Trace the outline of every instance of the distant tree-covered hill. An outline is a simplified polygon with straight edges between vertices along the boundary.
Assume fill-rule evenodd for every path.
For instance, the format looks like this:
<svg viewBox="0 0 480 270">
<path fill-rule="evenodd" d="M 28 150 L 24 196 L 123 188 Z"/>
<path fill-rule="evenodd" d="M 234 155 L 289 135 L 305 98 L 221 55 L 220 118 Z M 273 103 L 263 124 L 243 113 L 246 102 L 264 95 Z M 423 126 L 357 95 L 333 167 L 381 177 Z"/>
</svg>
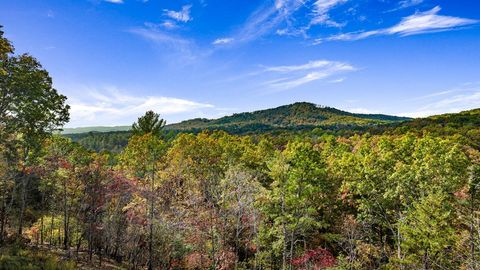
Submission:
<svg viewBox="0 0 480 270">
<path fill-rule="evenodd" d="M 62 134 L 76 134 L 92 132 L 108 132 L 125 131 L 129 131 L 131 128 L 131 126 L 111 126 L 113 127 L 105 126 L 95 126 L 91 127 L 87 127 L 69 128 L 64 128 L 62 132 Z"/>
<path fill-rule="evenodd" d="M 175 133 L 185 132 L 190 133 L 197 133 L 206 130 L 222 130 L 232 134 L 252 134 L 279 133 L 295 131 L 307 131 L 316 128 L 320 128 L 334 132 L 351 131 L 360 131 L 374 126 L 411 120 L 409 118 L 377 114 L 357 114 L 305 102 L 301 102 L 270 109 L 235 114 L 217 119 L 193 119 L 174 124 L 166 125 L 165 130 Z M 92 150 L 99 151 L 105 150 L 115 152 L 120 151 L 126 145 L 130 134 L 130 126 L 119 126 L 117 127 L 90 127 L 67 129 L 63 130 L 64 135 Z"/>
<path fill-rule="evenodd" d="M 415 119 L 378 114 L 358 114 L 347 112 L 333 108 L 319 106 L 309 103 L 297 103 L 270 109 L 236 114 L 216 119 L 193 119 L 165 126 L 170 133 L 196 133 L 206 130 L 222 130 L 232 134 L 243 134 L 257 135 L 268 134 L 273 136 L 300 133 L 304 136 L 323 134 L 330 134 L 342 136 L 348 136 L 358 133 L 387 134 L 403 134 L 407 132 L 422 133 L 426 132 L 438 135 L 462 134 L 473 144 L 480 142 L 480 109 L 451 114 L 447 114 Z M 91 131 L 86 133 L 64 134 L 66 136 L 90 149 L 97 151 L 104 151 L 119 152 L 126 146 L 131 133 L 127 131 L 115 131 L 105 132 Z"/>
<path fill-rule="evenodd" d="M 348 128 L 362 126 L 369 126 L 409 120 L 411 118 L 393 116 L 378 114 L 356 114 L 328 107 L 320 106 L 310 103 L 304 102 L 300 102 L 289 105 L 281 106 L 276 108 L 235 114 L 217 119 L 201 119 L 199 118 L 185 121 L 165 127 L 170 130 L 188 132 L 197 132 L 201 130 L 224 130 L 230 133 L 236 134 L 255 133 L 267 132 L 277 130 L 293 130 L 310 129 L 316 127 L 323 127 L 331 129 Z"/>
<path fill-rule="evenodd" d="M 464 142 L 476 147 L 476 148 L 480 149 L 480 108 L 456 113 L 451 113 L 432 116 L 424 118 L 417 118 L 412 120 L 399 123 L 393 123 L 386 126 L 378 126 L 368 130 L 372 133 L 381 134 L 387 133 L 388 134 L 404 134 L 408 132 L 415 133 L 428 133 L 437 136 L 444 136 L 461 135 L 469 142 Z"/>
</svg>

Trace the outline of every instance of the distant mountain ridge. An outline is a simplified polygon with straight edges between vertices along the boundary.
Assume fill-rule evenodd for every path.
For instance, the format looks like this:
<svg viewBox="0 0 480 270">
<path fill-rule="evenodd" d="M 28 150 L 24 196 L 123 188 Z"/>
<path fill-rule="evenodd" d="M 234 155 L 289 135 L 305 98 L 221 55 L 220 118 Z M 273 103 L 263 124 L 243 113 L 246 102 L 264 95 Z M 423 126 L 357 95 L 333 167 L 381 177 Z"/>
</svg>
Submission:
<svg viewBox="0 0 480 270">
<path fill-rule="evenodd" d="M 217 119 L 210 119 L 198 118 L 185 121 L 175 124 L 168 125 L 166 129 L 170 130 L 187 132 L 192 131 L 220 129 L 235 133 L 255 132 L 255 130 L 265 130 L 288 129 L 302 128 L 325 127 L 340 127 L 367 126 L 412 120 L 411 118 L 394 116 L 381 114 L 360 114 L 352 113 L 333 108 L 306 102 L 299 102 L 293 104 L 281 106 L 275 108 L 250 112 L 239 113 Z"/>
<path fill-rule="evenodd" d="M 196 133 L 205 130 L 222 130 L 232 134 L 240 134 L 261 135 L 266 134 L 277 135 L 300 134 L 316 136 L 320 134 L 329 134 L 337 136 L 350 136 L 354 134 L 404 134 L 408 132 L 419 134 L 426 132 L 440 136 L 449 136 L 455 134 L 461 134 L 476 147 L 480 147 L 480 109 L 475 109 L 458 113 L 446 114 L 414 119 L 378 114 L 355 114 L 328 107 L 319 106 L 309 103 L 297 103 L 289 105 L 281 106 L 273 109 L 263 110 L 247 113 L 241 113 L 216 119 L 193 119 L 169 125 L 165 128 L 174 133 Z M 83 133 L 72 133 L 64 135 L 92 150 L 99 152 L 104 150 L 117 153 L 121 151 L 126 146 L 131 135 L 130 126 L 108 127 L 110 131 L 104 132 L 97 127 L 77 129 L 74 131 L 89 130 Z M 121 131 L 110 130 L 124 127 L 127 131 Z"/>
<path fill-rule="evenodd" d="M 104 132 L 125 131 L 129 131 L 131 128 L 131 126 L 94 126 L 90 127 L 86 127 L 68 128 L 64 128 L 62 132 L 60 133 L 65 134 L 76 134 L 94 132 Z"/>
<path fill-rule="evenodd" d="M 201 130 L 207 129 L 211 130 L 216 129 L 224 130 L 235 133 L 239 133 L 283 129 L 307 128 L 314 127 L 341 127 L 366 126 L 411 120 L 411 118 L 394 116 L 381 114 L 358 114 L 340 110 L 330 107 L 322 106 L 306 102 L 299 102 L 270 109 L 239 113 L 215 119 L 198 118 L 184 121 L 178 123 L 167 125 L 165 129 L 182 132 L 197 132 Z M 75 134 L 93 132 L 104 132 L 129 131 L 132 126 L 121 126 L 109 127 L 99 126 L 95 127 L 67 128 L 63 130 L 62 134 Z"/>
</svg>

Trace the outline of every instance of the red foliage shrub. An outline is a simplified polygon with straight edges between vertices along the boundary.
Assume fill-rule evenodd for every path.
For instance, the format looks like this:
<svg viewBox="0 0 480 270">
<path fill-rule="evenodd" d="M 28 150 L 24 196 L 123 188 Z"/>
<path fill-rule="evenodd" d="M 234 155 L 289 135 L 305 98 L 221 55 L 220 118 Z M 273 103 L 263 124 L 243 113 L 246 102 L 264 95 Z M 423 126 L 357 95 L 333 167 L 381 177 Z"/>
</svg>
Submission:
<svg viewBox="0 0 480 270">
<path fill-rule="evenodd" d="M 318 248 L 316 249 L 307 251 L 302 255 L 298 257 L 294 258 L 290 261 L 291 264 L 299 269 L 313 269 L 318 270 L 327 268 L 332 267 L 336 265 L 336 260 L 334 256 L 327 250 L 323 248 Z"/>
</svg>

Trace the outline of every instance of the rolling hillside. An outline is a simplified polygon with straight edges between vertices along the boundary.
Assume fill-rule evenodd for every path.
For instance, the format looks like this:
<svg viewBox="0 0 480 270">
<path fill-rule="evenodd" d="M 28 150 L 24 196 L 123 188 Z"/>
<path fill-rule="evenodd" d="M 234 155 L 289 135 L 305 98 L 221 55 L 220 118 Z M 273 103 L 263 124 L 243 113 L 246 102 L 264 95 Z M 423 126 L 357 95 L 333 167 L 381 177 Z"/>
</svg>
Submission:
<svg viewBox="0 0 480 270">
<path fill-rule="evenodd" d="M 355 114 L 328 107 L 322 107 L 309 103 L 296 103 L 271 109 L 236 114 L 212 120 L 206 119 L 193 119 L 166 126 L 166 130 L 175 133 L 185 132 L 190 133 L 196 133 L 205 130 L 223 130 L 233 134 L 285 134 L 285 132 L 306 132 L 306 136 L 311 131 L 333 134 L 343 136 L 367 132 L 378 134 L 386 133 L 403 134 L 407 132 L 420 133 L 426 132 L 440 136 L 446 136 L 454 134 L 462 134 L 473 145 L 477 145 L 480 140 L 480 109 L 476 109 L 457 113 L 439 115 L 423 118 L 412 119 L 408 118 L 377 114 Z M 119 152 L 127 145 L 130 134 L 128 125 L 124 127 L 111 127 L 111 131 L 101 132 L 106 129 L 96 127 L 76 129 L 64 135 L 92 150 Z M 116 132 L 115 128 L 125 128 Z M 82 129 L 88 132 L 81 133 Z"/>
<path fill-rule="evenodd" d="M 393 116 L 378 114 L 356 114 L 328 107 L 319 106 L 311 103 L 301 102 L 270 109 L 235 114 L 233 115 L 211 120 L 198 118 L 181 122 L 177 124 L 168 125 L 166 129 L 176 131 L 195 132 L 206 129 L 211 130 L 224 130 L 228 132 L 237 134 L 252 133 L 279 130 L 290 130 L 307 129 L 317 127 L 323 127 L 332 129 L 347 128 L 362 126 L 370 126 L 410 120 L 410 118 Z"/>
<path fill-rule="evenodd" d="M 105 126 L 95 126 L 91 127 L 87 127 L 69 128 L 64 128 L 62 132 L 62 134 L 78 134 L 92 132 L 110 132 L 125 131 L 129 131 L 131 128 L 131 126 L 111 126 L 113 127 Z"/>
<path fill-rule="evenodd" d="M 325 130 L 329 130 L 336 133 L 346 131 L 357 132 L 386 124 L 399 123 L 410 119 L 408 118 L 377 114 L 356 114 L 332 108 L 319 106 L 311 103 L 303 102 L 260 111 L 240 113 L 216 119 L 193 119 L 166 126 L 166 130 L 175 133 L 185 132 L 190 133 L 196 133 L 205 130 L 223 130 L 232 134 L 259 134 L 279 132 L 300 131 L 307 131 L 319 127 Z M 121 126 L 119 127 L 92 127 L 72 129 L 65 129 L 64 135 L 92 150 L 99 151 L 108 150 L 106 151 L 119 152 L 126 145 L 130 136 L 129 126 Z"/>
</svg>

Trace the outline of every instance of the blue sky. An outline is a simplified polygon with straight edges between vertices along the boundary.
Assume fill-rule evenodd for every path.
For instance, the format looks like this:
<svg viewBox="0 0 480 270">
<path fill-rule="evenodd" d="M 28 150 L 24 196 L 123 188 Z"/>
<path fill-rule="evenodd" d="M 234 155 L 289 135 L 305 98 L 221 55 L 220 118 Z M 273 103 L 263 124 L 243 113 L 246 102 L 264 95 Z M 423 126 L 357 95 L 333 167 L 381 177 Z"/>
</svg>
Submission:
<svg viewBox="0 0 480 270">
<path fill-rule="evenodd" d="M 393 114 L 417 117 L 480 107 L 480 0 L 264 0 L 183 0 L 179 1 L 149 0 L 3 0 L 0 4 L 0 23 L 19 53 L 29 52 L 39 59 L 52 76 L 56 88 L 67 96 L 72 107 L 70 127 L 98 125 L 129 125 L 149 108 L 160 113 L 170 123 L 197 117 L 214 118 L 238 112 L 274 107 L 299 101 L 306 101 L 356 112 Z"/>
</svg>

